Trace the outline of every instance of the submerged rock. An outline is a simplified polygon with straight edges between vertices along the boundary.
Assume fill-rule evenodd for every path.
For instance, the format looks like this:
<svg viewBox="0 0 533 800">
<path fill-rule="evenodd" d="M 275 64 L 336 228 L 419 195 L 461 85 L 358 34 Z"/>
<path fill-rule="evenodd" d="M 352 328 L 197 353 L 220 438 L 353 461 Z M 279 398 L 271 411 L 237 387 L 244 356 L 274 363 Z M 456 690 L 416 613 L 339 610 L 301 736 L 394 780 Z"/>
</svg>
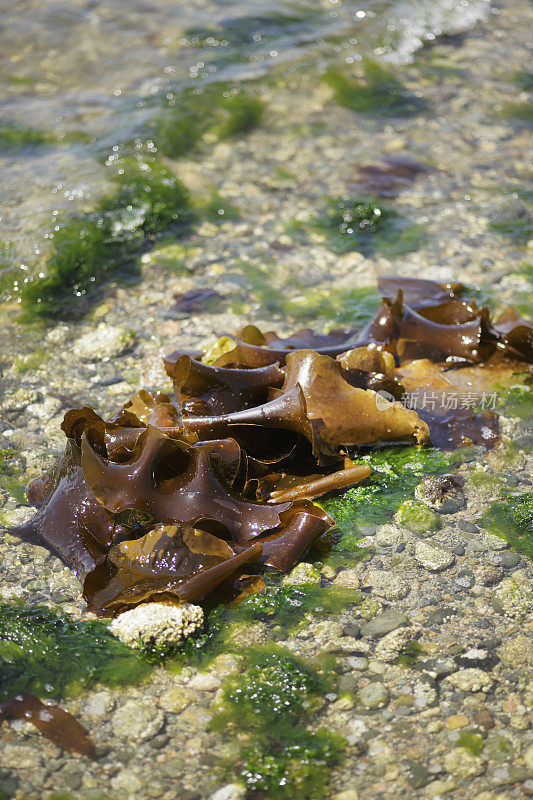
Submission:
<svg viewBox="0 0 533 800">
<path fill-rule="evenodd" d="M 179 606 L 160 603 L 146 603 L 138 606 L 119 615 L 110 625 L 110 629 L 122 642 L 131 647 L 136 648 L 149 645 L 162 646 L 176 644 L 202 627 L 204 620 L 203 611 L 201 607 L 191 604 L 186 604 Z"/>
<path fill-rule="evenodd" d="M 395 517 L 396 523 L 405 528 L 413 532 L 423 536 L 430 536 L 441 527 L 441 523 L 437 515 L 429 508 L 421 504 L 411 500 L 405 500 L 399 507 Z"/>
</svg>

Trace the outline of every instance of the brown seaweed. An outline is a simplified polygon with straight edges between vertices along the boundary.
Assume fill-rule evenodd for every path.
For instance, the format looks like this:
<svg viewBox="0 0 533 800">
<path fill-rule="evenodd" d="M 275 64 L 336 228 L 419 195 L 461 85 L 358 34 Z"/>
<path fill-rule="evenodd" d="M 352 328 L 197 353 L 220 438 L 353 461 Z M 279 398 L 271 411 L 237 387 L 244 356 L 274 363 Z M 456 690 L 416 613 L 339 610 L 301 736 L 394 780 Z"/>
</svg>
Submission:
<svg viewBox="0 0 533 800">
<path fill-rule="evenodd" d="M 30 484 L 27 496 L 38 509 L 32 520 L 12 531 L 22 537 L 47 546 L 79 574 L 90 610 L 111 616 L 151 598 L 172 602 L 199 601 L 209 595 L 229 599 L 265 589 L 259 573 L 264 566 L 287 572 L 334 523 L 310 498 L 341 490 L 367 477 L 369 468 L 353 462 L 346 455 L 377 443 L 426 442 L 447 449 L 470 443 L 491 447 L 499 439 L 498 416 L 488 408 L 474 408 L 472 399 L 503 377 L 519 373 L 532 358 L 533 326 L 509 308 L 492 325 L 488 310 L 461 298 L 462 284 L 388 277 L 378 281 L 385 298 L 374 317 L 362 331 L 336 330 L 324 335 L 305 329 L 283 338 L 249 324 L 235 337 L 224 337 L 202 362 L 197 356 L 177 349 L 165 357 L 165 368 L 173 383 L 174 395 L 141 389 L 107 422 L 89 408 L 68 410 L 61 426 L 67 438 L 66 450 L 53 468 Z M 429 402 L 419 406 L 405 398 L 421 393 Z M 464 404 L 450 404 L 449 394 L 464 395 Z"/>
<path fill-rule="evenodd" d="M 26 692 L 19 694 L 0 703 L 0 721 L 19 720 L 30 722 L 45 736 L 56 745 L 69 751 L 78 753 L 92 759 L 96 759 L 96 753 L 92 743 L 78 721 L 72 715 L 56 705 L 45 705 L 33 694 Z"/>
</svg>

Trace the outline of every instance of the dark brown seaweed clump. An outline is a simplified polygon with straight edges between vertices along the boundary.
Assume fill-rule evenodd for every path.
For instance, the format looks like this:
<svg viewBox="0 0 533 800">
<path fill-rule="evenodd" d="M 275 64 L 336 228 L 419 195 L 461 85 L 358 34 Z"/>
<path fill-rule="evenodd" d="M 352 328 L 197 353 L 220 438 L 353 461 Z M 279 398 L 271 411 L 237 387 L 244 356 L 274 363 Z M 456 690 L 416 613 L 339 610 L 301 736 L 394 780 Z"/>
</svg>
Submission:
<svg viewBox="0 0 533 800">
<path fill-rule="evenodd" d="M 390 277 L 379 280 L 384 302 L 364 330 L 337 330 L 319 336 L 307 328 L 284 339 L 248 324 L 236 337 L 225 336 L 201 358 L 177 349 L 165 358 L 165 368 L 174 388 L 172 395 L 141 390 L 108 422 L 88 408 L 68 411 L 62 424 L 67 440 L 65 451 L 53 469 L 29 485 L 28 496 L 38 510 L 31 521 L 13 532 L 49 547 L 80 576 L 89 610 L 109 617 L 153 598 L 176 603 L 202 600 L 216 590 L 218 596 L 234 599 L 245 585 L 264 591 L 263 581 L 254 578 L 266 566 L 287 572 L 334 523 L 311 499 L 367 479 L 370 469 L 356 461 L 358 451 L 383 443 L 429 443 L 449 450 L 463 444 L 493 445 L 498 439 L 498 417 L 493 411 L 446 405 L 423 407 L 406 401 L 406 395 L 421 388 L 430 393 L 476 385 L 484 391 L 493 370 L 522 369 L 532 360 L 532 326 L 509 308 L 493 325 L 488 310 L 462 298 L 462 284 L 440 284 L 425 280 Z"/>
</svg>

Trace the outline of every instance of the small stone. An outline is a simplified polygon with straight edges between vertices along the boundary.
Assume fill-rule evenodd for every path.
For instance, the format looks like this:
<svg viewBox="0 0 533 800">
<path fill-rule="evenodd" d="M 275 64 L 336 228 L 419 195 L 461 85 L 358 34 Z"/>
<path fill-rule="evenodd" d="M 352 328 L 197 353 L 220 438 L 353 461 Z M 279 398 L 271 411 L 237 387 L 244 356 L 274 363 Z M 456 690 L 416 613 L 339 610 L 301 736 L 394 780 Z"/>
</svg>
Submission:
<svg viewBox="0 0 533 800">
<path fill-rule="evenodd" d="M 179 757 L 174 756 L 167 759 L 161 764 L 161 772 L 167 777 L 173 779 L 178 779 L 182 777 L 186 769 L 186 764 L 184 759 Z"/>
<path fill-rule="evenodd" d="M 522 573 L 516 572 L 512 576 L 505 578 L 492 594 L 492 603 L 495 609 L 501 613 L 513 619 L 520 620 L 526 617 L 530 612 L 532 608 L 532 592 L 530 584 L 526 577 Z"/>
<path fill-rule="evenodd" d="M 164 722 L 164 717 L 162 712 L 153 707 L 135 700 L 128 700 L 125 704 L 114 713 L 111 718 L 111 722 L 115 735 L 120 739 L 133 741 L 131 742 L 144 741 L 150 739 L 158 733 Z"/>
<path fill-rule="evenodd" d="M 429 675 L 422 675 L 416 682 L 413 689 L 414 701 L 415 707 L 420 710 L 431 707 L 436 705 L 438 701 L 438 695 L 436 683 Z"/>
<path fill-rule="evenodd" d="M 358 607 L 359 614 L 365 619 L 370 619 L 381 613 L 383 610 L 383 603 L 376 598 L 369 597 L 365 597 Z"/>
<path fill-rule="evenodd" d="M 528 770 L 533 773 L 533 745 L 529 745 L 524 752 L 523 756 L 525 764 Z"/>
<path fill-rule="evenodd" d="M 386 524 L 377 528 L 375 537 L 377 544 L 383 547 L 396 547 L 403 542 L 403 534 L 401 530 L 398 526 L 391 524 Z"/>
<path fill-rule="evenodd" d="M 0 749 L 0 765 L 8 769 L 23 770 L 36 770 L 42 767 L 43 758 L 39 750 L 34 747 L 23 744 L 18 744 L 4 743 Z"/>
<path fill-rule="evenodd" d="M 480 775 L 485 771 L 485 763 L 480 757 L 472 754 L 465 748 L 461 747 L 457 747 L 445 755 L 444 760 L 444 766 L 447 772 L 460 779 L 466 779 Z"/>
<path fill-rule="evenodd" d="M 496 585 L 501 581 L 503 577 L 503 573 L 502 569 L 496 566 L 489 565 L 482 570 L 481 577 L 481 582 L 484 586 L 488 587 L 492 587 Z"/>
<path fill-rule="evenodd" d="M 262 622 L 250 623 L 234 623 L 231 627 L 227 640 L 227 645 L 238 652 L 239 650 L 256 645 L 266 644 L 269 636 L 266 624 Z"/>
<path fill-rule="evenodd" d="M 219 788 L 215 793 L 210 796 L 209 800 L 244 800 L 246 793 L 245 787 L 239 784 L 231 783 Z"/>
<path fill-rule="evenodd" d="M 295 586 L 311 584 L 319 584 L 321 578 L 320 571 L 313 565 L 311 563 L 301 562 L 287 575 L 283 578 L 282 583 L 285 585 L 295 585 Z"/>
<path fill-rule="evenodd" d="M 450 731 L 456 730 L 468 726 L 470 722 L 469 718 L 463 715 L 459 714 L 455 714 L 450 716 L 446 719 L 446 724 Z"/>
<path fill-rule="evenodd" d="M 453 475 L 443 475 L 439 476 L 425 476 L 415 490 L 415 497 L 426 506 L 442 514 L 449 514 L 457 512 L 465 506 L 465 499 L 461 490 L 464 483 L 463 479 Z"/>
<path fill-rule="evenodd" d="M 117 616 L 110 625 L 110 630 L 122 641 L 130 647 L 135 648 L 154 645 L 163 646 L 176 644 L 202 627 L 204 620 L 203 609 L 199 606 L 187 603 L 178 606 L 170 604 L 157 602 L 150 602 L 141 604 Z"/>
<path fill-rule="evenodd" d="M 111 779 L 111 785 L 114 790 L 119 792 L 123 792 L 129 795 L 139 792 L 142 788 L 142 782 L 128 769 L 124 769 Z"/>
<path fill-rule="evenodd" d="M 90 716 L 102 717 L 114 709 L 115 702 L 110 692 L 101 691 L 103 692 L 98 692 L 89 697 L 83 709 L 84 713 Z"/>
<path fill-rule="evenodd" d="M 394 662 L 398 657 L 402 649 L 411 641 L 417 638 L 419 634 L 418 630 L 406 627 L 402 627 L 392 631 L 385 635 L 378 643 L 375 649 L 374 655 L 377 660 L 385 662 Z"/>
<path fill-rule="evenodd" d="M 372 593 L 387 600 L 392 600 L 403 599 L 410 591 L 410 586 L 406 581 L 388 570 L 368 569 L 363 577 L 362 584 L 365 588 L 372 588 Z"/>
<path fill-rule="evenodd" d="M 332 796 L 332 800 L 359 800 L 358 792 L 354 789 L 348 789 L 343 791 L 336 793 Z"/>
<path fill-rule="evenodd" d="M 368 709 L 376 709 L 381 708 L 387 705 L 389 700 L 389 694 L 387 688 L 381 683 L 377 682 L 373 682 L 359 691 L 358 698 L 361 705 Z"/>
<path fill-rule="evenodd" d="M 135 341 L 135 333 L 132 331 L 102 323 L 95 329 L 87 333 L 75 342 L 72 349 L 74 355 L 82 360 L 89 361 L 96 361 L 113 358 L 120 355 L 134 345 Z"/>
<path fill-rule="evenodd" d="M 421 504 L 411 500 L 405 500 L 399 507 L 394 518 L 397 524 L 423 536 L 430 536 L 442 526 L 439 518 L 435 512 Z"/>
<path fill-rule="evenodd" d="M 240 660 L 234 655 L 230 653 L 223 653 L 216 657 L 213 661 L 211 666 L 219 677 L 222 678 L 239 672 L 241 668 Z"/>
<path fill-rule="evenodd" d="M 492 680 L 488 674 L 477 668 L 468 668 L 460 670 L 444 679 L 449 683 L 464 692 L 475 692 L 479 691 L 488 692 L 492 685 Z"/>
<path fill-rule="evenodd" d="M 417 541 L 415 547 L 415 559 L 426 569 L 435 572 L 441 571 L 451 566 L 455 560 L 454 555 L 440 545 L 423 541 Z"/>
<path fill-rule="evenodd" d="M 199 673 L 192 678 L 189 683 L 190 688 L 202 691 L 214 691 L 220 688 L 221 684 L 221 680 L 216 674 L 207 672 L 209 673 Z"/>
<path fill-rule="evenodd" d="M 457 573 L 454 579 L 454 585 L 460 590 L 469 590 L 474 586 L 475 582 L 475 577 L 473 572 L 469 569 L 460 569 Z"/>
<path fill-rule="evenodd" d="M 363 671 L 367 669 L 369 663 L 367 658 L 363 657 L 357 657 L 353 656 L 346 659 L 346 663 L 352 670 Z"/>
<path fill-rule="evenodd" d="M 419 666 L 432 677 L 439 679 L 447 676 L 457 671 L 457 664 L 452 658 L 428 658 L 419 662 Z"/>
<path fill-rule="evenodd" d="M 389 609 L 370 620 L 364 623 L 361 627 L 361 635 L 364 637 L 380 637 L 408 623 L 408 620 L 405 615 L 393 609 Z"/>
<path fill-rule="evenodd" d="M 168 712 L 175 713 L 179 713 L 191 703 L 195 701 L 195 696 L 193 692 L 177 687 L 169 690 L 162 694 L 159 700 L 159 704 L 161 708 Z"/>
<path fill-rule="evenodd" d="M 462 667 L 478 667 L 484 669 L 491 667 L 496 661 L 495 657 L 484 648 L 471 648 L 456 656 L 456 662 Z"/>
<path fill-rule="evenodd" d="M 512 551 L 508 550 L 504 550 L 503 552 L 499 552 L 494 555 L 492 561 L 497 565 L 505 569 L 513 569 L 519 564 L 520 560 L 520 556 L 516 553 Z"/>
<path fill-rule="evenodd" d="M 354 569 L 346 569 L 340 571 L 335 578 L 333 582 L 334 585 L 338 585 L 354 589 L 358 589 L 359 587 L 360 580 L 358 571 Z"/>
<path fill-rule="evenodd" d="M 485 709 L 482 709 L 474 715 L 474 722 L 481 727 L 488 731 L 494 728 L 495 724 L 489 712 Z"/>
</svg>

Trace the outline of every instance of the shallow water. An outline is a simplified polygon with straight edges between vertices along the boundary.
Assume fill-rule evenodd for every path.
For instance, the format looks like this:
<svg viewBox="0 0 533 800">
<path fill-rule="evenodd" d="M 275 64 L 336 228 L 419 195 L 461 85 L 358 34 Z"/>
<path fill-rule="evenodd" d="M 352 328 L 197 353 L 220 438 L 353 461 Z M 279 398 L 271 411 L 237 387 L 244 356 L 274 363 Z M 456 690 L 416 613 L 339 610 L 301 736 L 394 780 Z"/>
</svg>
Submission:
<svg viewBox="0 0 533 800">
<path fill-rule="evenodd" d="M 17 3 L 0 3 L 0 133 L 3 128 L 35 129 L 50 138 L 45 144 L 0 148 L 0 222 L 5 264 L 15 266 L 38 264 L 56 216 L 93 205 L 107 186 L 100 155 L 119 142 L 131 139 L 160 109 L 165 97 L 182 89 L 210 81 L 244 82 L 297 65 L 324 71 L 329 65 L 352 65 L 369 55 L 390 63 L 407 63 L 422 44 L 431 42 L 441 34 L 462 31 L 491 11 L 487 0 L 400 0 L 326 0 L 225 2 L 176 3 L 164 0 L 147 3 L 140 0 L 78 0 L 40 3 L 27 0 Z"/>
</svg>

